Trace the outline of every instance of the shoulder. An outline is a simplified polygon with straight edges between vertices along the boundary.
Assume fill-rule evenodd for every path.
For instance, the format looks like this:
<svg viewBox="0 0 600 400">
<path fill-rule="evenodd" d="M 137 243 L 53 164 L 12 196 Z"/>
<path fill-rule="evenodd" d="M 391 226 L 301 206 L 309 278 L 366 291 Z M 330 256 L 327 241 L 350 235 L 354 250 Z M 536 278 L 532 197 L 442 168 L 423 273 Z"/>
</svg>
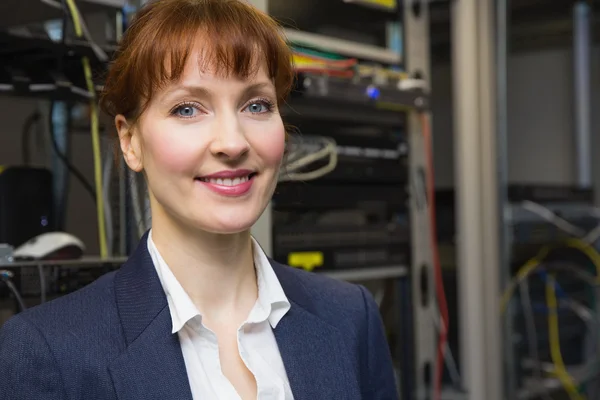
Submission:
<svg viewBox="0 0 600 400">
<path fill-rule="evenodd" d="M 94 384 L 98 382 L 108 382 L 107 373 L 107 364 L 116 357 L 124 347 L 113 288 L 114 273 L 110 273 L 100 278 L 93 283 L 73 293 L 17 314 L 0 327 L 0 375 L 10 377 L 0 381 L 0 399 L 24 399 L 43 398 L 49 400 L 56 400 L 70 398 L 109 398 L 105 395 L 110 392 L 108 385 Z M 92 376 L 95 382 L 90 384 Z"/>
<path fill-rule="evenodd" d="M 364 321 L 368 313 L 373 311 L 373 307 L 377 308 L 371 294 L 367 289 L 360 285 L 334 279 L 322 274 L 306 271 L 288 266 L 272 261 L 273 267 L 289 300 L 304 308 L 308 311 L 322 318 L 335 325 L 342 320 L 359 322 L 356 319 Z"/>
<path fill-rule="evenodd" d="M 373 297 L 367 289 L 362 286 L 336 280 L 317 273 L 311 273 L 289 267 L 276 263 L 272 263 L 275 270 L 281 281 L 285 292 L 290 295 L 290 300 L 327 323 L 337 328 L 349 342 L 349 352 L 353 352 L 358 349 L 356 353 L 357 357 L 363 398 L 376 399 L 394 399 L 398 398 L 391 355 L 378 307 Z"/>
<path fill-rule="evenodd" d="M 66 340 L 72 343 L 88 338 L 92 341 L 109 332 L 102 332 L 103 328 L 117 326 L 118 318 L 114 293 L 114 271 L 101 277 L 89 285 L 77 291 L 40 305 L 30 308 L 7 321 L 1 329 L 17 329 L 14 327 L 40 332 L 43 336 L 52 340 Z"/>
</svg>

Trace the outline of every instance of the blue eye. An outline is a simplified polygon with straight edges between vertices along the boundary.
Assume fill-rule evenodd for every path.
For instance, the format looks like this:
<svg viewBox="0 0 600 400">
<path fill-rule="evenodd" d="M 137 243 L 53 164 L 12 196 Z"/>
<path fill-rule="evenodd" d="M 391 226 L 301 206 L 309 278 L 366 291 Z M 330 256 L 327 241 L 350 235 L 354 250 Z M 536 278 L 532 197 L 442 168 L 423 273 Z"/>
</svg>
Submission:
<svg viewBox="0 0 600 400">
<path fill-rule="evenodd" d="M 193 117 L 195 114 L 196 108 L 190 105 L 184 105 L 177 107 L 174 111 L 174 113 L 178 116 L 182 117 L 187 118 Z"/>
<path fill-rule="evenodd" d="M 260 103 L 253 103 L 248 106 L 248 110 L 252 113 L 259 113 L 264 111 L 263 109 L 264 105 Z"/>
<path fill-rule="evenodd" d="M 271 103 L 263 100 L 259 101 L 255 101 L 249 104 L 246 108 L 247 111 L 254 114 L 261 114 L 266 113 L 271 111 L 273 107 Z"/>
<path fill-rule="evenodd" d="M 198 112 L 201 110 L 201 106 L 197 104 L 193 103 L 181 103 L 175 107 L 170 111 L 170 115 L 180 118 L 191 118 L 196 117 Z"/>
</svg>

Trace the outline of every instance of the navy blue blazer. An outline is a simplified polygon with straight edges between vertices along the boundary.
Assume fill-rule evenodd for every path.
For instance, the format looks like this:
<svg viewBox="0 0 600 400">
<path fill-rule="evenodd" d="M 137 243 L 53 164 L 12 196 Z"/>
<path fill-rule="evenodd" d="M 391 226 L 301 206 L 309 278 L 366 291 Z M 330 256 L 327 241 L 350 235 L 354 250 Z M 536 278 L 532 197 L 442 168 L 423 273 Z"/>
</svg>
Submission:
<svg viewBox="0 0 600 400">
<path fill-rule="evenodd" d="M 149 254 L 144 237 L 130 259 L 117 271 L 107 274 L 81 290 L 21 313 L 6 322 L 0 330 L 0 400 L 193 400 L 177 334 L 172 334 L 171 318 L 165 295 Z M 389 400 L 398 398 L 390 354 L 378 309 L 372 297 L 365 288 L 271 262 L 291 305 L 291 309 L 273 331 L 289 378 L 295 400 L 367 400 Z"/>
</svg>

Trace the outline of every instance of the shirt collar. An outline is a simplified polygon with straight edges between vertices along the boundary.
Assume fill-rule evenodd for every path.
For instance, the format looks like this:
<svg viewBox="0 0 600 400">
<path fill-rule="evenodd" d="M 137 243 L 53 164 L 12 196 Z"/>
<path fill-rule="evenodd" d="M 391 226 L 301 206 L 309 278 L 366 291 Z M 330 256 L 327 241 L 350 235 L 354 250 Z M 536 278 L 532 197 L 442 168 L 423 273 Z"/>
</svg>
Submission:
<svg viewBox="0 0 600 400">
<path fill-rule="evenodd" d="M 268 320 L 273 329 L 290 309 L 290 304 L 276 275 L 266 255 L 256 240 L 252 238 L 253 255 L 257 278 L 258 300 L 247 318 L 247 322 L 256 323 Z M 176 278 L 160 254 L 152 239 L 152 230 L 150 230 L 147 241 L 147 247 L 167 299 L 172 321 L 172 333 L 179 332 L 187 322 L 200 315 L 199 311 Z"/>
<path fill-rule="evenodd" d="M 250 314 L 248 322 L 260 322 L 260 320 L 268 319 L 271 326 L 275 329 L 279 322 L 290 309 L 290 304 L 278 279 L 269 260 L 257 241 L 252 237 L 253 254 L 257 277 L 258 295 L 258 299 L 257 303 L 261 306 L 254 309 L 261 308 L 267 313 L 257 316 L 259 321 L 254 321 L 254 310 Z"/>
<path fill-rule="evenodd" d="M 172 333 L 179 332 L 188 321 L 200 315 L 199 311 L 176 278 L 162 257 L 155 245 L 152 239 L 152 230 L 150 230 L 147 241 L 147 247 L 162 286 L 165 293 L 170 311 L 172 322 Z"/>
</svg>

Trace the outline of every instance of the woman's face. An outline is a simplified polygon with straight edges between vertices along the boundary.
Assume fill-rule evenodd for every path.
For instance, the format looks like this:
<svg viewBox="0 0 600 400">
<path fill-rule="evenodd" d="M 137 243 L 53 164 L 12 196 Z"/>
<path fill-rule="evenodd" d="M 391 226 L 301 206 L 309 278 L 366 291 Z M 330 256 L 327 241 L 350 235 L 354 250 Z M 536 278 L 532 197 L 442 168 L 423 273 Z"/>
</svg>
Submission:
<svg viewBox="0 0 600 400">
<path fill-rule="evenodd" d="M 270 200 L 276 184 L 285 144 L 285 129 L 277 107 L 275 87 L 263 66 L 247 80 L 241 80 L 233 76 L 224 77 L 213 70 L 201 68 L 198 52 L 191 54 L 180 81 L 156 92 L 149 105 L 134 127 L 129 126 L 123 116 L 117 116 L 116 121 L 125 158 L 130 168 L 145 172 L 151 199 L 153 223 L 155 227 L 159 218 L 169 218 L 189 227 L 215 233 L 236 233 L 249 229 L 257 220 Z"/>
</svg>

